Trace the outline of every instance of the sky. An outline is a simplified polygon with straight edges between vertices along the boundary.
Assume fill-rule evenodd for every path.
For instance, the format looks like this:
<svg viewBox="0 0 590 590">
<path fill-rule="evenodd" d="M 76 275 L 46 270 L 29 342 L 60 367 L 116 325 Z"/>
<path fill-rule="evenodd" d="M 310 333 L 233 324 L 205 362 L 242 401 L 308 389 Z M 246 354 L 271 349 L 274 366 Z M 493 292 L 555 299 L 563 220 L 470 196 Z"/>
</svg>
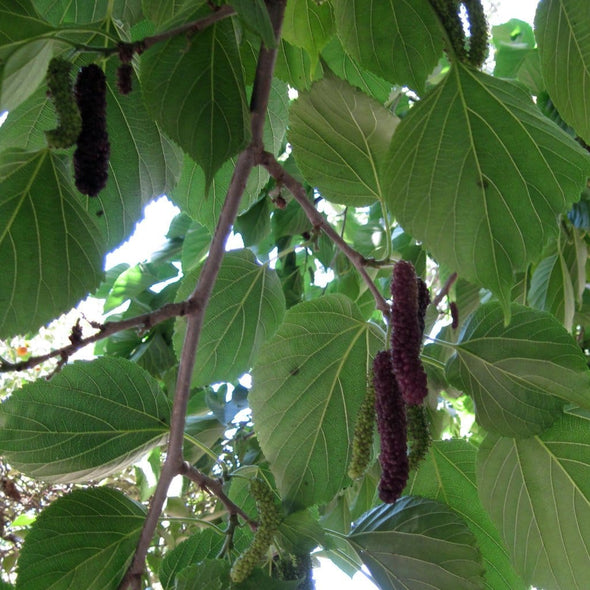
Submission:
<svg viewBox="0 0 590 590">
<path fill-rule="evenodd" d="M 121 262 L 126 262 L 133 264 L 143 260 L 146 252 L 155 251 L 165 241 L 164 237 L 171 220 L 179 211 L 163 196 L 146 207 L 145 218 L 138 226 L 134 235 L 123 247 L 108 256 L 106 262 L 106 268 L 111 267 Z M 358 573 L 352 578 L 345 574 L 328 559 L 320 559 L 321 567 L 314 569 L 314 576 L 316 583 L 316 590 L 368 590 L 378 589 L 363 573 Z M 532 23 L 537 0 L 520 0 L 510 1 L 484 0 L 484 7 L 489 7 L 490 3 L 495 5 L 496 11 L 486 11 L 491 15 L 488 23 L 492 26 L 501 24 L 513 18 L 517 18 Z M 238 241 L 230 241 L 230 247 L 234 248 L 242 246 Z"/>
</svg>

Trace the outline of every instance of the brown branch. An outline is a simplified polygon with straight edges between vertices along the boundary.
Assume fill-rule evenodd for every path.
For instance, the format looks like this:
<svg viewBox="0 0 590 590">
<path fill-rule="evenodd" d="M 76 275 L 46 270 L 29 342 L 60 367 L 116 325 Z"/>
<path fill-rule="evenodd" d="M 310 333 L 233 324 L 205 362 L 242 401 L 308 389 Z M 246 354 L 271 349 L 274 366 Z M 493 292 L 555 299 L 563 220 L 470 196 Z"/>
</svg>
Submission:
<svg viewBox="0 0 590 590">
<path fill-rule="evenodd" d="M 259 162 L 277 182 L 285 186 L 292 194 L 294 198 L 303 209 L 313 226 L 322 230 L 348 258 L 366 283 L 374 298 L 378 309 L 388 318 L 390 314 L 390 307 L 367 272 L 366 267 L 371 265 L 369 261 L 345 242 L 342 238 L 322 216 L 308 199 L 304 188 L 301 183 L 285 171 L 282 166 L 270 152 L 261 152 Z"/>
<path fill-rule="evenodd" d="M 157 43 L 166 41 L 176 36 L 184 34 L 190 36 L 195 34 L 224 19 L 232 16 L 236 14 L 235 9 L 228 4 L 220 7 L 209 15 L 200 19 L 195 20 L 175 28 L 155 35 L 149 36 L 137 41 L 130 43 L 121 42 L 115 47 L 104 47 L 92 46 L 81 44 L 72 44 L 77 51 L 84 52 L 95 52 L 107 56 L 123 52 L 123 54 L 131 56 L 134 53 L 140 54 Z"/>
<path fill-rule="evenodd" d="M 0 358 L 0 373 L 26 370 L 57 357 L 62 364 L 73 354 L 87 345 L 94 343 L 126 329 L 137 327 L 148 329 L 159 323 L 174 317 L 186 315 L 192 309 L 190 301 L 183 302 L 167 304 L 156 310 L 120 321 L 107 322 L 99 326 L 96 333 L 85 338 L 70 338 L 71 343 L 43 355 L 31 356 L 28 360 L 12 363 Z"/>
<path fill-rule="evenodd" d="M 445 296 L 448 294 L 451 287 L 454 283 L 457 280 L 458 276 L 457 272 L 453 272 L 449 277 L 439 292 L 434 298 L 431 303 L 435 307 L 437 307 Z"/>
<path fill-rule="evenodd" d="M 205 262 L 194 291 L 188 301 L 191 307 L 180 361 L 171 419 L 170 435 L 167 454 L 136 549 L 132 562 L 119 586 L 119 590 L 140 584 L 145 564 L 145 559 L 167 496 L 167 490 L 174 476 L 184 471 L 185 465 L 183 458 L 183 444 L 185 421 L 192 373 L 204 315 L 222 260 L 227 240 L 238 212 L 240 202 L 249 174 L 256 163 L 263 148 L 262 134 L 276 58 L 277 50 L 261 46 L 250 106 L 252 139 L 250 144 L 239 156 L 210 247 L 209 255 Z M 286 0 L 267 0 L 266 4 L 278 44 L 286 4 Z M 213 487 L 215 493 L 224 491 Z"/>
<path fill-rule="evenodd" d="M 246 522 L 254 532 L 257 527 L 257 522 L 251 518 L 225 494 L 221 480 L 212 478 L 204 474 L 196 468 L 190 465 L 188 462 L 184 461 L 180 473 L 198 485 L 203 490 L 217 497 L 222 503 L 230 516 L 234 515 L 238 515 Z"/>
</svg>

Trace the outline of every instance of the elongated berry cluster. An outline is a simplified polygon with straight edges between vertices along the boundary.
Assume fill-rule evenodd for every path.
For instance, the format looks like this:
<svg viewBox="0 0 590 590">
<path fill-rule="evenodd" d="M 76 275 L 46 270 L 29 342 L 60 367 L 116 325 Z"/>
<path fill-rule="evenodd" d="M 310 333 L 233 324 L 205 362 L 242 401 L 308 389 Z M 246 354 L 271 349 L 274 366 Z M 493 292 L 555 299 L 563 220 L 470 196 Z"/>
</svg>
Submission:
<svg viewBox="0 0 590 590">
<path fill-rule="evenodd" d="M 373 364 L 373 382 L 375 393 L 375 405 L 378 428 L 381 440 L 381 447 L 379 459 L 381 467 L 381 479 L 379 485 L 379 496 L 384 503 L 394 503 L 400 496 L 407 482 L 409 471 L 409 466 L 407 454 L 407 446 L 406 417 L 404 403 L 394 375 L 390 351 L 381 351 L 376 354 Z"/>
<path fill-rule="evenodd" d="M 275 533 L 280 523 L 280 512 L 275 502 L 274 493 L 264 480 L 257 478 L 250 480 L 250 493 L 255 500 L 259 518 L 259 523 L 250 546 L 237 558 L 230 571 L 230 577 L 234 583 L 239 583 L 245 580 L 256 566 L 265 556 L 272 542 Z"/>
<path fill-rule="evenodd" d="M 47 141 L 49 148 L 68 148 L 76 142 L 81 130 L 81 116 L 74 95 L 70 73 L 72 66 L 70 62 L 62 58 L 53 58 L 48 65 L 47 78 L 48 96 L 53 100 L 57 118 L 57 127 L 52 130 L 45 131 Z"/>
<path fill-rule="evenodd" d="M 358 413 L 354 432 L 352 448 L 352 455 L 348 470 L 348 474 L 351 479 L 357 479 L 363 476 L 370 462 L 374 435 L 375 419 L 375 394 L 373 382 L 369 382 L 367 388 L 366 394 Z"/>
<path fill-rule="evenodd" d="M 427 394 L 427 377 L 420 358 L 424 326 L 424 316 L 429 298 L 427 290 L 417 278 L 413 265 L 409 262 L 401 260 L 394 266 L 391 290 L 393 299 L 392 306 L 392 350 L 393 370 L 403 398 L 408 405 L 417 405 L 422 403 Z"/>
<path fill-rule="evenodd" d="M 311 557 L 309 553 L 293 555 L 295 554 L 282 555 L 274 560 L 273 567 L 273 576 L 279 580 L 288 581 L 298 581 L 297 590 L 315 590 L 315 584 L 313 578 L 313 566 Z"/>
<path fill-rule="evenodd" d="M 82 120 L 82 129 L 77 141 L 77 148 L 74 154 L 74 169 L 76 186 L 81 193 L 90 196 L 96 196 L 106 185 L 108 174 L 108 164 L 110 153 L 110 146 L 108 138 L 106 120 L 106 79 L 102 69 L 94 64 L 81 68 L 76 82 L 75 91 L 76 99 Z"/>
<path fill-rule="evenodd" d="M 428 452 L 431 442 L 431 438 L 427 410 L 423 405 L 416 406 L 406 406 L 407 427 L 408 441 L 410 449 L 408 457 L 410 469 L 415 469 Z"/>
<path fill-rule="evenodd" d="M 467 58 L 467 52 L 465 46 L 466 41 L 462 23 L 459 14 L 459 6 L 460 2 L 457 0 L 430 0 L 430 1 L 447 33 L 451 48 L 450 48 L 459 61 L 464 62 Z"/>
<path fill-rule="evenodd" d="M 481 0 L 462 0 L 468 15 L 470 31 L 469 48 L 467 59 L 470 64 L 478 68 L 484 63 L 488 53 L 488 30 L 487 23 Z"/>
</svg>

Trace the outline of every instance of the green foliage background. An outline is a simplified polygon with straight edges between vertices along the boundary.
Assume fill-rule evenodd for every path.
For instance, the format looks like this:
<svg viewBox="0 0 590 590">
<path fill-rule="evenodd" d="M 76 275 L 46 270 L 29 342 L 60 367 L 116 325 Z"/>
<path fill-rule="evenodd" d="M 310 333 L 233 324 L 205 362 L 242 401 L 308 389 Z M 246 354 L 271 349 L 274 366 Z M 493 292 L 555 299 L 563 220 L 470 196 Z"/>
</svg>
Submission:
<svg viewBox="0 0 590 590">
<path fill-rule="evenodd" d="M 280 40 L 274 40 L 272 16 L 283 0 L 217 2 L 170 0 L 0 0 L 0 110 L 9 114 L 0 131 L 0 336 L 3 340 L 0 421 L 0 497 L 14 508 L 0 510 L 1 589 L 124 588 L 157 481 L 165 481 L 168 434 L 184 437 L 183 472 L 210 475 L 220 488 L 184 482 L 169 493 L 149 549 L 143 586 L 159 581 L 164 588 L 305 588 L 303 577 L 280 578 L 276 562 L 316 551 L 352 575 L 365 564 L 379 589 L 583 589 L 590 574 L 590 408 L 588 259 L 590 144 L 590 5 L 584 0 L 541 0 L 533 27 L 515 19 L 491 30 L 494 66 L 476 69 L 461 56 L 431 1 L 287 0 Z M 443 295 L 426 315 L 428 339 L 422 356 L 429 378 L 428 410 L 434 442 L 426 459 L 411 473 L 403 498 L 389 506 L 378 500 L 378 441 L 365 477 L 352 482 L 347 475 L 353 431 L 374 354 L 386 346 L 388 327 L 382 312 L 394 262 L 409 259 L 434 293 Z M 46 67 L 53 55 L 71 60 L 76 68 L 94 61 L 105 69 L 111 154 L 108 184 L 96 199 L 80 196 L 72 180 L 71 150 L 49 150 L 43 133 L 57 124 L 45 84 Z M 17 347 L 88 296 L 102 302 L 104 316 L 120 328 L 104 334 L 100 316 L 64 326 L 72 344 L 95 333 L 95 360 L 69 362 L 66 350 L 42 370 L 50 379 L 14 372 L 32 368 L 37 351 Z M 267 559 L 241 584 L 230 583 L 230 565 L 253 538 L 244 518 L 258 518 L 247 484 L 254 477 L 264 478 L 281 504 L 282 518 Z M 146 204 L 165 193 L 181 211 L 169 228 L 166 245 L 140 263 L 104 270 L 104 256 L 129 237 Z M 245 156 L 256 158 L 232 223 L 244 246 L 213 260 L 221 266 L 206 309 L 194 311 L 196 281 L 211 262 L 209 254 Z M 193 316 L 203 313 L 186 409 L 174 405 L 177 378 Z M 133 91 L 126 97 L 116 91 L 117 44 L 156 39 L 133 56 Z M 260 69 L 259 47 L 277 51 L 275 69 Z M 28 513 L 21 496 L 34 486 L 44 498 Z M 225 16 L 188 35 L 186 25 L 216 14 Z M 258 114 L 256 101 L 267 82 L 269 108 Z M 41 482 L 69 484 L 58 499 Z M 184 432 L 170 432 L 176 411 L 182 414 Z M 451 328 L 450 301 L 459 309 L 458 327 Z M 257 116 L 266 121 L 262 137 L 253 136 Z"/>
</svg>

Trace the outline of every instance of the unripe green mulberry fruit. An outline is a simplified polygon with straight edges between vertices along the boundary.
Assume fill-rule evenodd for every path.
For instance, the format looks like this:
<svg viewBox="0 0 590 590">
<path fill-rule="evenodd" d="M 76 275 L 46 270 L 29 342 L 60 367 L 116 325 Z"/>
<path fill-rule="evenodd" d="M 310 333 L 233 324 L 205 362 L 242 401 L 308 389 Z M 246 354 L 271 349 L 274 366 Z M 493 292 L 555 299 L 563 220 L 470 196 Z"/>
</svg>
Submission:
<svg viewBox="0 0 590 590">
<path fill-rule="evenodd" d="M 53 58 L 48 65 L 47 76 L 48 95 L 54 103 L 58 124 L 56 128 L 45 132 L 49 148 L 68 148 L 76 142 L 81 130 L 81 116 L 74 97 L 72 81 L 70 73 L 73 64 L 62 58 Z"/>
<path fill-rule="evenodd" d="M 464 0 L 463 3 L 468 15 L 470 32 L 469 45 L 467 60 L 470 64 L 477 68 L 481 67 L 487 57 L 488 51 L 488 28 L 484 10 L 480 0 Z"/>
<path fill-rule="evenodd" d="M 357 479 L 363 476 L 369 464 L 371 457 L 371 451 L 373 443 L 375 424 L 375 392 L 372 380 L 367 387 L 366 394 L 358 413 L 354 433 L 352 448 L 352 455 L 348 470 L 348 474 L 351 479 Z"/>
<path fill-rule="evenodd" d="M 447 34 L 448 39 L 451 45 L 450 50 L 460 62 L 465 62 L 467 58 L 467 53 L 465 45 L 465 34 L 459 13 L 459 6 L 460 2 L 457 0 L 429 0 L 435 10 Z"/>
<path fill-rule="evenodd" d="M 412 406 L 406 406 L 406 413 L 408 444 L 410 449 L 408 457 L 409 465 L 410 469 L 415 469 L 424 458 L 428 452 L 431 442 L 430 428 L 427 413 L 427 408 L 422 405 L 416 405 Z"/>
<path fill-rule="evenodd" d="M 234 583 L 239 583 L 245 580 L 256 566 L 265 556 L 272 542 L 275 533 L 280 523 L 281 517 L 279 509 L 276 505 L 273 492 L 266 482 L 259 478 L 255 478 L 250 481 L 250 492 L 255 500 L 259 518 L 259 523 L 250 546 L 237 558 L 230 571 L 230 577 Z"/>
</svg>

